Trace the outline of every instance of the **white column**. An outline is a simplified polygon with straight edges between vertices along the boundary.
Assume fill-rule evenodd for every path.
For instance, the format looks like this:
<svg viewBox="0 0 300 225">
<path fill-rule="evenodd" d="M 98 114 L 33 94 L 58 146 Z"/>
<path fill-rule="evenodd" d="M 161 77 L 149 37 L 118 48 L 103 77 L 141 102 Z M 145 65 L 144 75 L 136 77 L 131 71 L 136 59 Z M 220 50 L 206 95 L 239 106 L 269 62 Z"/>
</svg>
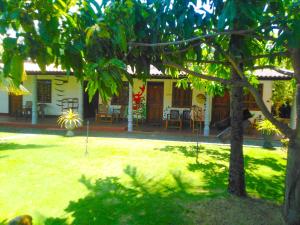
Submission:
<svg viewBox="0 0 300 225">
<path fill-rule="evenodd" d="M 132 97 L 133 95 L 133 91 L 132 84 L 129 83 L 129 94 L 128 109 L 128 132 L 132 132 L 133 130 L 133 111 L 132 107 L 133 101 Z"/>
<path fill-rule="evenodd" d="M 37 124 L 38 119 L 37 104 L 37 76 L 35 75 L 33 76 L 32 77 L 32 124 Z"/>
<path fill-rule="evenodd" d="M 293 106 L 292 104 L 291 111 L 290 122 L 290 126 L 292 129 L 296 129 L 297 117 L 297 102 L 296 95 L 295 93 L 294 99 Z"/>
<path fill-rule="evenodd" d="M 209 136 L 210 130 L 210 126 L 209 128 L 210 123 L 210 119 L 211 99 L 209 94 L 206 94 L 205 107 L 204 124 L 204 136 Z"/>
<path fill-rule="evenodd" d="M 79 85 L 80 85 L 79 88 L 79 104 L 78 113 L 81 119 L 83 120 L 84 118 L 84 109 L 83 104 L 84 106 L 83 99 L 84 92 L 83 87 L 83 82 L 80 82 Z"/>
</svg>

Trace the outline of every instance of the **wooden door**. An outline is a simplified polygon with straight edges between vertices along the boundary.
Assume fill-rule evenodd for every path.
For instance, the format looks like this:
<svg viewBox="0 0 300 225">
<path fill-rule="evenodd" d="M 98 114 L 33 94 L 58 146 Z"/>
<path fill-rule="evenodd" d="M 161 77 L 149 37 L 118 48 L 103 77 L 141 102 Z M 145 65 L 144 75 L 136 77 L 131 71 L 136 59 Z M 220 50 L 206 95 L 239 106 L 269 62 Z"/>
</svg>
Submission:
<svg viewBox="0 0 300 225">
<path fill-rule="evenodd" d="M 15 115 L 15 114 L 17 110 L 21 110 L 22 108 L 22 99 L 23 101 L 22 95 L 16 95 L 10 94 L 9 97 L 9 114 L 11 115 Z"/>
<path fill-rule="evenodd" d="M 217 122 L 225 119 L 229 117 L 230 117 L 230 95 L 228 91 L 227 90 L 224 94 L 224 96 L 216 96 L 213 98 L 212 111 L 212 122 Z"/>
<path fill-rule="evenodd" d="M 162 82 L 148 82 L 147 85 L 147 121 L 151 123 L 161 123 L 163 115 L 163 107 L 164 87 L 164 83 Z"/>
</svg>

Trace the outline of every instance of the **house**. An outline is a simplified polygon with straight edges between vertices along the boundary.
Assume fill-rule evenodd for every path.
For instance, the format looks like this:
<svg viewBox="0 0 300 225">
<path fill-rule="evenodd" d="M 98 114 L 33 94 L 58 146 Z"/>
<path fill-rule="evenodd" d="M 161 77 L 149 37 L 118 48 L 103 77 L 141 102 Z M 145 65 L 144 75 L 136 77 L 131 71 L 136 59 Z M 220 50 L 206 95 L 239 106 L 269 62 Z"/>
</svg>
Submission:
<svg viewBox="0 0 300 225">
<path fill-rule="evenodd" d="M 164 120 L 171 109 L 178 109 L 181 113 L 185 110 L 189 110 L 194 104 L 203 109 L 204 125 L 204 134 L 209 135 L 209 125 L 229 117 L 230 111 L 230 101 L 228 92 L 225 92 L 224 96 L 211 96 L 199 90 L 189 88 L 185 89 L 176 87 L 176 79 L 162 73 L 152 66 L 151 71 L 151 77 L 145 83 L 137 79 L 133 79 L 133 87 L 124 81 L 124 85 L 119 95 L 112 97 L 109 103 L 109 110 L 119 109 L 122 105 L 128 105 L 130 93 L 132 93 L 134 98 L 139 96 L 142 103 L 144 120 L 148 123 L 160 123 Z M 63 106 L 61 103 L 67 99 L 66 103 L 74 104 L 80 115 L 84 118 L 95 117 L 95 112 L 102 101 L 100 97 L 96 94 L 90 103 L 86 91 L 85 93 L 86 81 L 82 84 L 77 81 L 76 77 L 71 75 L 67 76 L 65 72 L 60 68 L 56 68 L 53 66 L 48 66 L 43 74 L 35 63 L 25 62 L 25 69 L 28 76 L 23 84 L 31 93 L 30 95 L 18 96 L 11 95 L 4 91 L 0 91 L 0 115 L 14 115 L 17 109 L 24 107 L 29 102 L 34 102 L 32 107 L 34 110 L 34 103 L 37 102 L 37 106 L 42 105 L 46 116 L 56 116 L 61 115 Z M 288 80 L 289 77 L 271 70 L 261 70 L 256 73 L 260 83 L 259 89 L 269 110 L 271 109 L 272 84 L 274 80 Z M 256 116 L 261 114 L 252 96 L 247 94 L 244 100 L 245 106 Z M 36 123 L 34 112 L 32 112 L 33 123 Z M 138 106 L 133 105 L 133 110 L 140 110 L 140 104 L 138 109 L 134 108 Z"/>
</svg>

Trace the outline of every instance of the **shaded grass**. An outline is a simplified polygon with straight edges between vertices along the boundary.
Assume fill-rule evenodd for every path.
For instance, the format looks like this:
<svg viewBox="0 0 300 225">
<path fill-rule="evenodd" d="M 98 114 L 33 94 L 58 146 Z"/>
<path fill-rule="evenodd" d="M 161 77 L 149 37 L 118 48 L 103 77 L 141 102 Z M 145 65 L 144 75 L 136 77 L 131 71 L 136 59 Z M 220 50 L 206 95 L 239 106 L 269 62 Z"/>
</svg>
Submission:
<svg viewBox="0 0 300 225">
<path fill-rule="evenodd" d="M 280 150 L 268 151 L 257 148 L 245 148 L 245 157 L 247 189 L 250 196 L 269 200 L 274 203 L 254 200 L 236 200 L 226 195 L 229 149 L 214 145 L 203 145 L 200 150 L 198 162 L 194 145 L 189 143 L 170 141 L 102 137 L 89 139 L 89 154 L 85 157 L 85 137 L 68 138 L 52 135 L 38 135 L 33 137 L 4 142 L 0 142 L 0 212 L 0 221 L 21 214 L 32 214 L 36 224 L 63 224 L 69 223 L 83 225 L 85 221 L 91 221 L 87 224 L 236 224 L 231 222 L 218 223 L 221 219 L 221 213 L 209 214 L 215 210 L 218 204 L 225 208 L 219 212 L 230 214 L 235 211 L 229 207 L 232 203 L 237 211 L 239 203 L 249 209 L 241 214 L 241 218 L 248 217 L 258 218 L 274 210 L 274 222 L 269 218 L 270 223 L 261 224 L 280 224 L 280 210 L 277 204 L 282 202 L 285 160 L 286 154 Z M 250 211 L 251 206 L 261 208 L 260 215 L 256 210 Z M 200 218 L 199 214 L 207 215 Z"/>
<path fill-rule="evenodd" d="M 5 151 L 10 150 L 8 151 L 15 150 L 23 150 L 30 149 L 28 150 L 38 149 L 47 148 L 51 147 L 47 145 L 35 144 L 21 144 L 10 142 L 6 142 L 4 143 L 0 143 L 0 151 Z"/>
</svg>

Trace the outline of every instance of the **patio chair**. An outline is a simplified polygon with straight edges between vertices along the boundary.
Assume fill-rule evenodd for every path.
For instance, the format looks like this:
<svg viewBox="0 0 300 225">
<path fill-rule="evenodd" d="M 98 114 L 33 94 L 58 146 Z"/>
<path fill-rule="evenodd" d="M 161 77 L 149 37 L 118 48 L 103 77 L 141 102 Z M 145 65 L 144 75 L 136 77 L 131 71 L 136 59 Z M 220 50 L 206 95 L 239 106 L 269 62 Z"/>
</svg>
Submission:
<svg viewBox="0 0 300 225">
<path fill-rule="evenodd" d="M 126 105 L 121 105 L 120 109 L 119 110 L 119 119 L 122 121 L 126 119 L 127 118 L 128 110 L 128 106 Z"/>
<path fill-rule="evenodd" d="M 27 101 L 26 100 L 25 105 L 22 110 L 22 113 L 25 118 L 28 119 L 31 117 L 32 109 L 32 101 Z"/>
<path fill-rule="evenodd" d="M 38 114 L 43 120 L 45 116 L 45 109 L 47 105 L 48 104 L 43 103 L 39 103 L 38 106 Z"/>
<path fill-rule="evenodd" d="M 170 110 L 170 112 L 171 113 L 167 114 L 166 125 L 166 129 L 170 128 L 169 127 L 169 125 L 173 124 L 172 127 L 175 128 L 179 128 L 181 131 L 182 127 L 182 119 L 180 115 L 179 110 Z"/>
<path fill-rule="evenodd" d="M 96 111 L 95 121 L 97 122 L 99 121 L 108 122 L 112 123 L 113 121 L 113 117 L 112 113 L 109 113 L 109 109 L 108 105 L 104 104 L 100 104 L 99 103 L 98 108 Z"/>
<path fill-rule="evenodd" d="M 186 124 L 190 124 L 191 116 L 191 110 L 183 110 L 182 116 L 182 120 L 184 125 Z"/>
<path fill-rule="evenodd" d="M 72 98 L 71 101 L 71 106 L 72 110 L 78 112 L 79 104 L 79 99 L 77 98 Z"/>
<path fill-rule="evenodd" d="M 201 107 L 194 105 L 191 110 L 190 117 L 190 128 L 191 126 L 193 133 L 196 129 L 197 124 L 199 125 L 199 129 L 202 130 L 202 122 L 204 121 L 203 110 Z"/>
</svg>

